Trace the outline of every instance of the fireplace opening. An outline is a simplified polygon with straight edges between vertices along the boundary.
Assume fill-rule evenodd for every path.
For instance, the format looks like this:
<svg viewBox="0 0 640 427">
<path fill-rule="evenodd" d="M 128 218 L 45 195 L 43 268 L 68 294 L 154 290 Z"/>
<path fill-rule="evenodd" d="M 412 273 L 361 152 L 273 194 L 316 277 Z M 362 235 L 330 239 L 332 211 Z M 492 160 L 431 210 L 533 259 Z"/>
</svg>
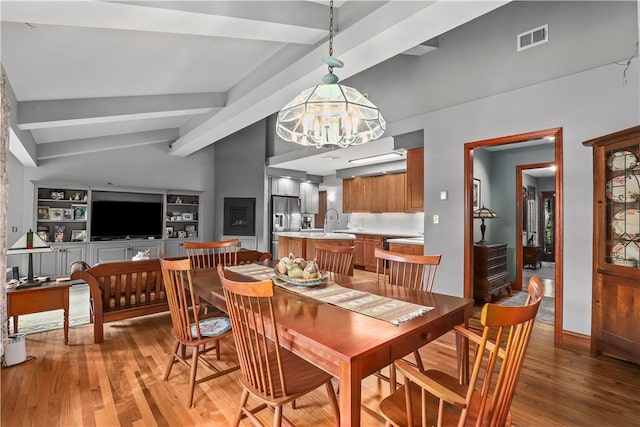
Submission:
<svg viewBox="0 0 640 427">
<path fill-rule="evenodd" d="M 223 231 L 224 235 L 255 236 L 255 198 L 224 198 L 224 216 Z"/>
</svg>

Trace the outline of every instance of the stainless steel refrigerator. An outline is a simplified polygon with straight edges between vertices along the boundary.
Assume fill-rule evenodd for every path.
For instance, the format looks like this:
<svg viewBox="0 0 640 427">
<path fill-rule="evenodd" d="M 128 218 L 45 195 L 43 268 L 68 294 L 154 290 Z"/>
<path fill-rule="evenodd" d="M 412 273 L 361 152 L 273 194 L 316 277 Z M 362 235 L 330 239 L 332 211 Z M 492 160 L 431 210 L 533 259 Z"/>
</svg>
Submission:
<svg viewBox="0 0 640 427">
<path fill-rule="evenodd" d="M 274 259 L 278 257 L 278 232 L 293 231 L 301 231 L 301 205 L 300 198 L 289 196 L 277 196 L 273 195 L 271 201 L 271 206 L 272 220 L 271 224 L 272 246 L 272 254 Z"/>
</svg>

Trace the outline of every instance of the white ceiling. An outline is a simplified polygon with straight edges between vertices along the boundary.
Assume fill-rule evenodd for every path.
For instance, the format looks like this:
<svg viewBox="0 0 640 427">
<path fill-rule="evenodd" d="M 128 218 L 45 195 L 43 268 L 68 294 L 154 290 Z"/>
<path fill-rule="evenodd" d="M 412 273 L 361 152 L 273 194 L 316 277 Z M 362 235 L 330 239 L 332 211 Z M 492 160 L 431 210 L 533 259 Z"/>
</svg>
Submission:
<svg viewBox="0 0 640 427">
<path fill-rule="evenodd" d="M 2 65 L 18 103 L 14 130 L 20 140 L 12 140 L 12 151 L 25 164 L 36 165 L 38 161 L 77 154 L 127 148 L 144 144 L 165 144 L 172 155 L 187 156 L 225 137 L 274 113 L 303 89 L 319 82 L 326 70 L 320 56 L 327 54 L 328 18 L 327 1 L 23 1 L 2 0 L 0 4 Z M 334 53 L 347 64 L 338 74 L 343 79 L 399 54 L 502 5 L 507 1 L 352 1 L 337 1 L 335 45 L 341 48 Z M 326 160 L 311 159 L 304 166 L 314 175 L 334 170 L 340 166 L 326 168 Z M 363 157 L 383 149 L 385 142 L 366 144 L 350 157 Z M 346 157 L 351 149 L 339 155 Z"/>
</svg>

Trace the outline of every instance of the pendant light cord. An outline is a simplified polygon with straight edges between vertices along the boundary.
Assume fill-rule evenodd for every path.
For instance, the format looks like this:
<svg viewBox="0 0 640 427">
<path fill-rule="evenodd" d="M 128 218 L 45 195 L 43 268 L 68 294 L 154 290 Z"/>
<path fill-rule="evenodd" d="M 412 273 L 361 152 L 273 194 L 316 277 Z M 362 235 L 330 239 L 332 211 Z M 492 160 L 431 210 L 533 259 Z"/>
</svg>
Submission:
<svg viewBox="0 0 640 427">
<path fill-rule="evenodd" d="M 333 55 L 333 18 L 334 20 L 333 11 L 333 0 L 330 0 L 329 31 L 329 56 L 332 57 Z M 333 66 L 329 65 L 328 67 L 329 73 L 333 73 Z"/>
</svg>

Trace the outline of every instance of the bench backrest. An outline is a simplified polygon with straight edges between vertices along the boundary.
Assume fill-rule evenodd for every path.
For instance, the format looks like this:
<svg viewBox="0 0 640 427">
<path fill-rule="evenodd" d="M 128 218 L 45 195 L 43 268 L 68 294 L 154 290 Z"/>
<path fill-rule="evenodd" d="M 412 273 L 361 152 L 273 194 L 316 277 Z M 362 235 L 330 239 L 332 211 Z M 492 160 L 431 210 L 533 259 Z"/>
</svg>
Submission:
<svg viewBox="0 0 640 427">
<path fill-rule="evenodd" d="M 95 280 L 100 288 L 102 299 L 101 304 L 104 312 L 119 310 L 126 308 L 158 303 L 166 303 L 166 298 L 159 259 L 137 261 L 126 261 L 100 264 L 89 269 L 84 272 L 74 273 L 71 279 Z"/>
</svg>

